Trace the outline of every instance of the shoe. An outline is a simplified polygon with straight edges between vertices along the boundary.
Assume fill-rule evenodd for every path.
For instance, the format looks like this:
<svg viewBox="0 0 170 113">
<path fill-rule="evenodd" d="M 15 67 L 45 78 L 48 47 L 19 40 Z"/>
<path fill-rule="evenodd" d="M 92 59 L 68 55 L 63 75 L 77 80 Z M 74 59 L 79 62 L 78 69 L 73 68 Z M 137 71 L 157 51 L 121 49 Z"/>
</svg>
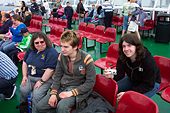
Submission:
<svg viewBox="0 0 170 113">
<path fill-rule="evenodd" d="M 8 100 L 12 99 L 16 91 L 16 86 L 15 84 L 11 95 L 10 96 L 5 98 L 7 100 Z"/>
</svg>

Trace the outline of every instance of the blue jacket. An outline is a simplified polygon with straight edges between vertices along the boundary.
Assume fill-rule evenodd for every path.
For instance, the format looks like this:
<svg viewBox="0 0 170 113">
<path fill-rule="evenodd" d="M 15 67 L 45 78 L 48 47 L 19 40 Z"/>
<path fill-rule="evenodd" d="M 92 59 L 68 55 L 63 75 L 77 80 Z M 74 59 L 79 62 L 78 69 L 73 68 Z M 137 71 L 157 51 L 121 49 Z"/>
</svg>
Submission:
<svg viewBox="0 0 170 113">
<path fill-rule="evenodd" d="M 10 31 L 12 34 L 12 42 L 21 42 L 21 41 L 23 37 L 21 33 L 21 29 L 24 28 L 26 28 L 26 25 L 22 23 L 15 28 L 10 27 Z"/>
</svg>

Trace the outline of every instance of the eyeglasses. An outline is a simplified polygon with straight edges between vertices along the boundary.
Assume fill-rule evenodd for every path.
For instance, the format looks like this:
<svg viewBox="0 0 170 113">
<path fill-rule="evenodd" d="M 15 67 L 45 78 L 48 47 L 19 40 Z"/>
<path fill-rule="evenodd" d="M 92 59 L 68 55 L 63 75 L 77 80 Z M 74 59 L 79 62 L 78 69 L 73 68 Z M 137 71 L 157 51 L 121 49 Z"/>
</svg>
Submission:
<svg viewBox="0 0 170 113">
<path fill-rule="evenodd" d="M 45 41 L 40 41 L 38 42 L 34 42 L 35 45 L 36 43 L 36 45 L 40 43 L 41 44 L 45 43 L 43 42 Z"/>
</svg>

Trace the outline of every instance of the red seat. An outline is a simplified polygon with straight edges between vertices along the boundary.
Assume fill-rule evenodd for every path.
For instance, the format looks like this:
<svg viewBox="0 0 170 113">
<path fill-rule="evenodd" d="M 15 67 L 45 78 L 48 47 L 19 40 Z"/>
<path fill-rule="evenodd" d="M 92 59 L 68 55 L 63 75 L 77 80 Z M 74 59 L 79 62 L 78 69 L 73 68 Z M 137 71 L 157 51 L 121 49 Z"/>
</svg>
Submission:
<svg viewBox="0 0 170 113">
<path fill-rule="evenodd" d="M 170 59 L 162 56 L 154 56 L 154 58 L 158 67 L 159 67 L 161 76 L 161 82 L 159 91 L 161 91 L 167 87 L 170 86 L 170 74 L 169 76 L 170 72 Z"/>
<path fill-rule="evenodd" d="M 25 52 L 19 52 L 17 55 L 17 56 L 20 62 L 21 61 L 24 59 Z"/>
<path fill-rule="evenodd" d="M 97 40 L 95 41 L 100 43 L 100 53 L 102 53 L 102 44 L 109 42 L 109 46 L 111 42 L 115 42 L 116 38 L 116 29 L 114 28 L 108 27 L 105 31 L 104 36 L 100 37 L 96 39 Z"/>
<path fill-rule="evenodd" d="M 96 41 L 102 43 L 111 42 L 115 42 L 116 38 L 116 29 L 114 28 L 108 27 L 105 31 L 104 36 L 100 38 L 96 39 Z"/>
<path fill-rule="evenodd" d="M 118 44 L 114 43 L 110 45 L 108 49 L 108 51 L 106 55 L 106 57 L 102 58 L 99 59 L 94 62 L 95 66 L 96 66 L 102 69 L 105 69 L 105 67 L 115 68 L 116 66 L 117 60 L 119 55 L 118 54 Z"/>
<path fill-rule="evenodd" d="M 49 17 L 49 22 L 47 24 L 43 24 L 43 26 L 45 26 L 52 27 L 54 23 L 54 18 L 52 16 L 50 19 Z"/>
<path fill-rule="evenodd" d="M 104 36 L 104 34 L 105 26 L 102 25 L 98 25 L 98 27 L 97 25 L 95 29 L 89 36 L 85 37 L 88 38 L 90 40 L 97 40 L 95 39 L 100 38 Z"/>
<path fill-rule="evenodd" d="M 83 45 L 83 37 L 78 36 L 79 38 L 79 44 L 78 48 L 81 49 Z"/>
<path fill-rule="evenodd" d="M 132 91 L 127 91 L 122 97 L 118 103 L 116 111 L 116 113 L 159 113 L 158 105 L 151 99 L 148 97 L 140 93 Z"/>
<path fill-rule="evenodd" d="M 34 20 L 33 21 L 33 27 L 32 24 L 29 28 L 28 26 L 28 31 L 31 33 L 37 32 L 41 32 L 42 26 L 42 22 Z"/>
<path fill-rule="evenodd" d="M 166 101 L 170 103 L 170 87 L 168 87 L 162 91 L 161 97 Z"/>
<path fill-rule="evenodd" d="M 73 15 L 72 19 L 75 23 L 78 19 L 79 21 L 79 17 L 77 12 L 74 12 Z"/>
<path fill-rule="evenodd" d="M 81 36 L 79 37 L 84 37 L 85 30 L 87 25 L 87 23 L 83 22 L 81 22 L 78 27 L 78 30 L 76 31 L 77 35 Z"/>
<path fill-rule="evenodd" d="M 85 33 L 85 37 L 87 37 L 91 35 L 94 31 L 95 29 L 95 25 L 93 24 L 89 24 L 86 26 Z"/>
<path fill-rule="evenodd" d="M 67 28 L 67 19 L 63 19 L 65 20 L 62 20 L 61 25 L 63 28 Z"/>
<path fill-rule="evenodd" d="M 154 24 L 155 24 L 154 20 L 147 20 L 144 22 L 144 26 L 139 26 L 139 30 L 143 31 L 142 32 L 142 36 L 144 36 L 144 31 L 148 31 L 148 37 L 149 35 L 149 31 L 153 29 L 154 29 Z"/>
<path fill-rule="evenodd" d="M 112 23 L 116 28 L 118 32 L 118 27 L 121 27 L 123 24 L 123 17 L 115 16 L 114 15 L 112 19 Z"/>
<path fill-rule="evenodd" d="M 159 111 L 157 104 L 151 99 L 148 97 L 144 95 L 137 92 L 131 91 L 127 91 L 122 97 L 118 103 L 116 111 L 116 113 L 158 113 Z"/>
<path fill-rule="evenodd" d="M 55 35 L 55 39 L 53 40 L 53 44 L 57 46 L 60 46 L 60 39 L 61 35 L 64 31 L 64 28 L 58 28 L 57 26 L 58 30 L 56 30 Z"/>
<path fill-rule="evenodd" d="M 116 100 L 118 88 L 117 84 L 113 79 L 109 79 L 105 77 L 104 76 L 99 74 L 100 75 L 96 75 L 96 82 L 94 87 L 94 91 L 95 91 L 105 98 L 112 106 L 115 106 L 116 104 Z"/>
<path fill-rule="evenodd" d="M 94 47 L 96 44 L 95 40 L 98 38 L 100 38 L 104 36 L 104 34 L 105 26 L 101 25 L 100 25 L 96 26 L 96 27 L 93 32 L 92 32 L 88 35 L 86 35 L 86 38 L 90 40 L 94 40 L 94 45 L 90 47 Z M 86 41 L 86 47 L 88 48 L 89 47 L 87 43 L 87 39 Z M 101 49 L 100 50 L 101 52 Z"/>
<path fill-rule="evenodd" d="M 50 31 L 50 35 L 49 33 L 48 37 L 53 44 L 53 39 L 54 41 L 56 37 L 56 33 L 58 29 L 58 27 L 52 26 Z"/>
</svg>

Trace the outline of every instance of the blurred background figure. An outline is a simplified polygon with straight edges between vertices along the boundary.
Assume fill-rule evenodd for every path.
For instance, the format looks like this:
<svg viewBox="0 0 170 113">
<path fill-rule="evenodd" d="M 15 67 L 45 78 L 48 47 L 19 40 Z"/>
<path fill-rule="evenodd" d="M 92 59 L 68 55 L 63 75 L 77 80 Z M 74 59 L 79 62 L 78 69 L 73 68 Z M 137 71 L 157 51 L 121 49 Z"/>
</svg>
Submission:
<svg viewBox="0 0 170 113">
<path fill-rule="evenodd" d="M 0 25 L 0 34 L 5 34 L 9 31 L 9 27 L 11 27 L 13 23 L 11 19 L 10 20 L 10 15 L 7 13 L 6 13 L 2 15 L 2 21 L 3 23 L 1 27 Z"/>
<path fill-rule="evenodd" d="M 41 16 L 44 16 L 45 19 L 49 19 L 51 11 L 50 10 L 49 3 L 45 0 L 44 1 L 43 5 L 45 9 L 45 11 L 44 15 Z"/>
<path fill-rule="evenodd" d="M 73 13 L 74 11 L 69 2 L 67 2 L 66 5 L 67 5 L 64 9 L 64 13 L 67 19 L 68 24 L 67 25 L 68 29 L 72 29 L 72 27 L 71 26 Z"/>
<path fill-rule="evenodd" d="M 79 3 L 77 5 L 76 12 L 78 13 L 79 17 L 79 22 L 80 22 L 84 21 L 85 11 L 85 9 L 82 2 L 83 2 L 83 0 L 79 0 Z"/>
<path fill-rule="evenodd" d="M 110 0 L 105 0 L 105 2 L 103 2 L 102 7 L 102 8 L 104 11 L 104 23 L 106 28 L 109 27 L 111 27 L 113 14 L 113 5 L 108 1 Z"/>
<path fill-rule="evenodd" d="M 28 11 L 26 11 L 23 19 L 23 23 L 28 27 L 30 26 L 31 19 L 32 17 L 32 13 Z"/>
<path fill-rule="evenodd" d="M 30 9 L 33 14 L 39 14 L 39 7 L 37 3 L 36 4 L 36 0 L 32 0 L 31 3 L 32 1 L 31 6 L 31 8 Z"/>
<path fill-rule="evenodd" d="M 16 83 L 18 73 L 18 69 L 9 57 L 5 54 L 0 51 L 0 100 L 5 99 L 9 100 L 9 99 L 13 98 L 14 94 L 15 94 L 16 88 L 15 81 Z"/>
<path fill-rule="evenodd" d="M 24 18 L 25 12 L 28 11 L 28 7 L 26 5 L 25 1 L 21 1 L 20 14 L 19 15 L 23 18 Z"/>
</svg>

